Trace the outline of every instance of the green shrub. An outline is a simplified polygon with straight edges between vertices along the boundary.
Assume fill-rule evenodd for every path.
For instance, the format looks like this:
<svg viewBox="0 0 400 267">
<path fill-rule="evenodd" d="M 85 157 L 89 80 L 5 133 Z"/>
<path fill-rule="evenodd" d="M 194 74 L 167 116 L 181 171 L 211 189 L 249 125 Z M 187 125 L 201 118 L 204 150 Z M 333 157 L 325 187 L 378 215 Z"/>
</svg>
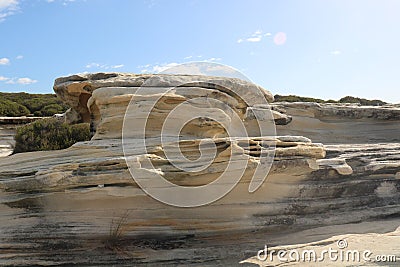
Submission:
<svg viewBox="0 0 400 267">
<path fill-rule="evenodd" d="M 347 96 L 342 98 L 338 101 L 341 103 L 357 103 L 366 106 L 381 106 L 387 104 L 386 102 L 379 100 L 370 100 L 362 98 L 355 97 L 349 96 Z"/>
<path fill-rule="evenodd" d="M 379 100 L 370 100 L 362 98 L 347 96 L 342 98 L 338 101 L 334 100 L 325 100 L 307 97 L 304 97 L 293 95 L 284 96 L 280 95 L 275 95 L 274 98 L 275 98 L 275 102 L 305 102 L 326 103 L 356 103 L 360 104 L 364 106 L 381 106 L 387 104 L 386 102 Z"/>
<path fill-rule="evenodd" d="M 51 105 L 47 105 L 41 108 L 41 110 L 35 111 L 34 114 L 36 116 L 52 116 L 52 115 L 61 113 L 65 112 L 64 108 L 61 106 L 57 104 L 49 104 Z"/>
<path fill-rule="evenodd" d="M 30 94 L 22 92 L 23 93 L 4 93 L 0 92 L 0 101 L 12 101 L 8 102 L 6 106 L 12 105 L 11 102 L 16 103 L 20 105 L 25 107 L 29 112 L 26 114 L 33 114 L 36 116 L 51 116 L 57 113 L 61 113 L 65 112 L 69 107 L 63 103 L 55 94 Z"/>
<path fill-rule="evenodd" d="M 321 103 L 325 103 L 326 101 L 321 99 L 306 97 L 302 97 L 294 95 L 283 96 L 281 95 L 275 95 L 274 98 L 275 98 L 275 102 L 310 102 Z M 331 99 L 330 101 L 332 101 Z"/>
<path fill-rule="evenodd" d="M 16 145 L 15 143 L 14 153 L 48 150 L 57 150 L 67 148 L 77 142 L 90 140 L 90 135 L 89 124 L 85 123 L 72 125 L 69 125 L 55 118 L 45 118 L 17 128 L 15 137 Z"/>
<path fill-rule="evenodd" d="M 6 116 L 11 117 L 24 116 L 28 115 L 30 112 L 26 107 L 15 102 L 5 99 L 0 99 L 0 116 Z"/>
</svg>

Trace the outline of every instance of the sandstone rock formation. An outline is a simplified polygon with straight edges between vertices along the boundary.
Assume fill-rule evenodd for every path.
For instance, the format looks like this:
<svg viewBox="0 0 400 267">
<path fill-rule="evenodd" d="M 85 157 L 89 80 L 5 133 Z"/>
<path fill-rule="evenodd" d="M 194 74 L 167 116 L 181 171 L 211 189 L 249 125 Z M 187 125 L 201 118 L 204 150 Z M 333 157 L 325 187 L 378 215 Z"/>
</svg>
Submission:
<svg viewBox="0 0 400 267">
<path fill-rule="evenodd" d="M 15 144 L 14 138 L 13 138 L 15 134 L 15 125 L 4 124 L 0 124 L 0 158 L 3 157 L 10 155 L 12 153 L 14 144 Z"/>
<path fill-rule="evenodd" d="M 378 106 L 361 106 L 354 104 L 327 104 L 296 102 L 298 103 L 279 102 L 272 105 L 273 109 L 293 117 L 293 121 L 286 127 L 277 125 L 277 132 L 281 135 L 300 135 L 309 137 L 315 142 L 321 142 L 325 144 L 341 144 L 364 143 L 375 143 L 400 142 L 400 108 L 394 105 Z"/>
<path fill-rule="evenodd" d="M 55 81 L 54 90 L 71 108 L 69 118 L 91 122 L 94 135 L 91 141 L 78 143 L 66 150 L 24 153 L 5 158 L 0 161 L 0 232 L 1 246 L 0 265 L 49 265 L 56 264 L 127 265 L 197 265 L 201 266 L 236 265 L 239 261 L 251 257 L 263 244 L 264 237 L 273 232 L 327 225 L 351 223 L 395 217 L 400 214 L 400 143 L 359 145 L 330 144 L 326 146 L 312 141 L 312 125 L 299 130 L 305 137 L 292 134 L 293 128 L 288 129 L 289 136 L 281 130 L 297 123 L 299 116 L 288 108 L 289 104 L 276 104 L 272 113 L 259 96 L 270 102 L 274 99 L 269 92 L 259 87 L 240 80 L 220 77 L 196 77 L 184 75 L 143 75 L 108 73 L 66 76 Z M 220 175 L 230 160 L 231 151 L 241 151 L 247 163 L 243 177 L 230 193 L 212 204 L 190 209 L 169 206 L 155 200 L 142 191 L 127 169 L 122 143 L 127 142 L 135 149 L 142 142 L 140 129 L 131 128 L 121 141 L 125 111 L 132 98 L 136 99 L 131 105 L 140 113 L 150 100 L 166 91 L 149 120 L 150 130 L 146 136 L 147 151 L 132 149 L 130 156 L 136 159 L 144 176 L 156 173 L 147 162 L 157 166 L 156 170 L 172 183 L 187 186 L 199 186 L 207 184 Z M 225 129 L 213 121 L 196 118 L 182 128 L 180 141 L 160 145 L 159 129 L 168 112 L 179 103 L 190 100 L 198 107 L 208 107 L 211 98 L 221 101 L 231 108 L 220 106 L 223 112 L 236 112 L 250 134 L 244 139 L 232 140 Z M 207 169 L 192 173 L 182 172 L 168 161 L 165 150 L 169 146 L 181 148 L 186 157 L 197 159 L 200 143 L 209 139 L 217 148 L 216 161 Z M 250 181 L 256 167 L 260 165 L 260 156 L 272 143 L 275 148 L 275 156 L 267 179 L 255 193 L 248 193 Z M 260 136 L 255 125 L 257 115 L 267 121 L 274 121 L 281 125 L 276 136 Z M 249 101 L 243 102 L 239 96 L 247 96 Z M 393 108 L 393 119 L 398 118 Z M 384 115 L 371 115 L 377 119 Z M 390 125 L 382 119 L 384 127 Z"/>
</svg>

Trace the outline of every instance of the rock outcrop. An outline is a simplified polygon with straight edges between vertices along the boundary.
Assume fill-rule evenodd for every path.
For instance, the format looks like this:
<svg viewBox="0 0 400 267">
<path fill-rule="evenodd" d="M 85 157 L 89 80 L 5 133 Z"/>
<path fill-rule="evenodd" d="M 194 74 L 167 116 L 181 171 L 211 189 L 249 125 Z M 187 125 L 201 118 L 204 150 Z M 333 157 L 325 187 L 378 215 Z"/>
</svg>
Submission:
<svg viewBox="0 0 400 267">
<path fill-rule="evenodd" d="M 106 73 L 67 76 L 56 80 L 54 88 L 58 96 L 71 106 L 70 118 L 91 122 L 94 135 L 91 141 L 78 143 L 66 150 L 23 153 L 0 160 L 0 232 L 1 246 L 0 265 L 50 265 L 54 264 L 127 265 L 188 265 L 211 266 L 221 264 L 235 265 L 240 261 L 254 255 L 254 249 L 258 250 L 265 235 L 269 233 L 317 226 L 351 223 L 400 216 L 400 143 L 359 145 L 332 144 L 325 146 L 311 141 L 307 135 L 309 129 L 298 130 L 307 137 L 282 134 L 281 130 L 297 123 L 298 115 L 275 105 L 272 113 L 264 102 L 273 100 L 272 95 L 264 89 L 240 80 L 220 77 L 196 77 L 181 75 L 143 75 Z M 234 176 L 240 171 L 245 171 L 237 185 L 224 197 L 208 205 L 188 209 L 166 205 L 148 196 L 138 185 L 129 172 L 122 143 L 132 146 L 129 156 L 136 160 L 142 175 L 150 177 L 160 172 L 170 183 L 189 187 L 206 185 L 221 175 L 234 154 L 239 151 L 246 164 L 245 170 L 232 169 L 228 174 Z M 160 127 L 169 112 L 180 103 L 189 101 L 197 107 L 207 108 L 213 98 L 221 103 L 215 114 L 235 112 L 244 125 L 250 136 L 232 139 L 227 130 L 218 123 L 197 117 L 182 128 L 180 140 L 160 144 Z M 180 147 L 186 157 L 192 160 L 199 159 L 199 149 L 205 140 L 216 147 L 215 161 L 206 169 L 193 172 L 185 172 L 172 164 L 164 151 L 169 147 Z M 146 134 L 146 152 L 141 149 L 141 128 L 130 128 L 122 141 L 126 109 L 133 106 L 136 112 L 127 114 L 140 125 L 140 116 L 151 99 L 162 94 L 148 123 L 150 130 Z M 254 193 L 248 193 L 251 179 L 265 152 L 273 146 L 275 155 L 266 181 Z M 278 135 L 261 136 L 256 126 L 257 119 L 279 122 Z M 174 121 L 178 123 L 186 114 L 179 113 Z M 235 130 L 236 124 L 227 123 L 229 129 Z M 246 101 L 237 96 L 248 96 Z"/>
<path fill-rule="evenodd" d="M 15 145 L 14 137 L 15 133 L 15 125 L 10 125 L 0 124 L 0 158 L 12 154 L 14 145 Z"/>
<path fill-rule="evenodd" d="M 292 117 L 293 121 L 288 126 L 277 126 L 277 133 L 281 135 L 296 135 L 307 136 L 315 142 L 321 142 L 325 144 L 383 143 L 392 142 L 400 142 L 400 108 L 394 105 L 378 106 L 361 106 L 354 104 L 327 104 L 299 102 L 295 103 L 281 102 L 272 104 L 274 110 L 278 111 Z"/>
</svg>

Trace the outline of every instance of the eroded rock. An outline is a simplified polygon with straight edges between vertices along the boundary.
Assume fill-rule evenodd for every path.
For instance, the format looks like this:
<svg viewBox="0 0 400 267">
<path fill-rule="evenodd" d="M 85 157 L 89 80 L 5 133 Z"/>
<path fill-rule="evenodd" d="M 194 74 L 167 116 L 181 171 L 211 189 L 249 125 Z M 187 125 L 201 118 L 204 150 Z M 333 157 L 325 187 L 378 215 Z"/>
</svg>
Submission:
<svg viewBox="0 0 400 267">
<path fill-rule="evenodd" d="M 203 77 L 195 77 L 200 82 L 191 82 L 189 75 L 160 75 L 156 76 L 112 73 L 98 73 L 57 78 L 54 88 L 57 94 L 73 107 L 72 121 L 82 120 L 91 122 L 95 134 L 91 141 L 78 143 L 65 150 L 22 153 L 0 160 L 0 236 L 5 257 L 0 257 L 0 264 L 42 264 L 113 265 L 117 264 L 136 265 L 202 265 L 216 262 L 232 265 L 244 259 L 242 251 L 248 246 L 254 247 L 253 238 L 259 240 L 260 234 L 321 225 L 342 224 L 400 216 L 399 191 L 400 185 L 400 144 L 338 144 L 325 146 L 314 141 L 312 132 L 321 130 L 313 124 L 298 124 L 298 118 L 304 116 L 306 122 L 315 117 L 321 106 L 312 104 L 300 105 L 294 113 L 284 104 L 287 114 L 274 108 L 272 113 L 254 94 L 261 91 L 266 101 L 274 99 L 269 92 L 259 87 L 236 79 L 214 78 L 220 85 L 204 83 Z M 142 174 L 150 179 L 157 173 L 173 184 L 188 186 L 201 186 L 214 181 L 232 159 L 232 151 L 239 152 L 246 164 L 245 168 L 231 169 L 230 175 L 244 172 L 236 187 L 224 197 L 208 205 L 192 209 L 180 208 L 166 205 L 148 196 L 138 185 L 128 170 L 122 146 L 123 142 L 131 147 L 129 157 L 135 159 Z M 198 107 L 208 107 L 207 99 L 216 99 L 223 103 L 217 112 L 235 112 L 250 133 L 249 137 L 231 138 L 223 127 L 212 121 L 201 118 L 193 121 L 181 131 L 182 139 L 160 143 L 160 126 L 176 104 L 191 100 Z M 195 172 L 184 172 L 171 163 L 166 155 L 166 148 L 180 147 L 184 155 L 191 160 L 199 159 L 199 145 L 206 140 L 206 147 L 216 146 L 216 160 L 206 169 Z M 149 123 L 152 127 L 146 136 L 146 152 L 142 148 L 141 129 L 133 129 L 121 140 L 126 108 L 131 101 L 136 113 L 127 115 L 135 119 L 140 118 L 150 100 L 172 87 L 183 84 L 163 95 Z M 249 184 L 263 154 L 273 148 L 275 154 L 268 177 L 257 191 L 249 194 Z M 254 126 L 256 117 L 289 125 L 279 127 L 291 127 L 285 135 L 278 127 L 278 136 L 261 136 Z M 124 234 L 115 240 L 111 233 L 119 220 Z M 384 115 L 373 115 L 372 124 L 381 119 L 384 127 L 389 126 Z M 249 96 L 250 101 L 245 103 L 228 89 Z M 293 135 L 293 122 L 305 136 Z M 353 119 L 360 119 L 358 115 L 345 115 L 347 125 Z M 230 242 L 231 252 L 225 253 L 220 248 Z M 329 116 L 338 116 L 337 112 L 329 110 Z M 146 84 L 150 77 L 157 79 Z M 144 84 L 146 89 L 138 91 Z"/>
<path fill-rule="evenodd" d="M 272 104 L 272 108 L 281 112 L 292 118 L 290 124 L 283 126 L 277 125 L 277 133 L 280 135 L 290 135 L 305 136 L 312 139 L 315 142 L 320 142 L 326 144 L 342 144 L 377 143 L 400 142 L 400 108 L 394 105 L 378 106 L 362 106 L 354 104 L 326 104 L 299 102 L 294 103 L 283 102 Z"/>
</svg>

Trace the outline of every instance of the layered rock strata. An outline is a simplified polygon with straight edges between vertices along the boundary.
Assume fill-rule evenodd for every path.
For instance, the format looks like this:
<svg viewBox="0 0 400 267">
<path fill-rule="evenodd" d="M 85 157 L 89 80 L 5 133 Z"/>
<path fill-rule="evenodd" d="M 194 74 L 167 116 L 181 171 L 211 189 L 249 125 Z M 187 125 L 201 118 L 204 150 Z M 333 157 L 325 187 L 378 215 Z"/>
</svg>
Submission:
<svg viewBox="0 0 400 267">
<path fill-rule="evenodd" d="M 277 132 L 281 135 L 298 135 L 310 137 L 314 142 L 321 142 L 325 144 L 347 144 L 400 142 L 400 109 L 397 105 L 375 106 L 361 106 L 354 104 L 327 104 L 299 102 L 295 103 L 281 102 L 279 103 L 274 103 L 272 108 L 293 118 L 292 122 L 287 126 L 277 126 Z"/>
<path fill-rule="evenodd" d="M 57 94 L 72 107 L 68 118 L 75 120 L 91 121 L 94 133 L 91 141 L 78 143 L 65 150 L 17 154 L 0 161 L 0 230 L 1 247 L 0 264 L 5 265 L 50 265 L 54 264 L 101 265 L 186 265 L 212 266 L 224 264 L 234 265 L 254 254 L 254 249 L 259 249 L 265 236 L 273 232 L 317 226 L 348 223 L 397 217 L 400 213 L 399 191 L 400 187 L 400 144 L 340 145 L 324 146 L 301 136 L 259 136 L 254 126 L 255 114 L 264 114 L 265 119 L 290 125 L 295 122 L 297 116 L 278 110 L 272 114 L 260 99 L 252 96 L 261 92 L 266 101 L 274 99 L 268 91 L 240 80 L 215 77 L 205 77 L 221 86 L 203 83 L 204 77 L 196 77 L 197 83 L 190 83 L 193 77 L 174 75 L 157 76 L 108 73 L 67 76 L 56 80 L 54 88 Z M 128 170 L 123 151 L 121 138 L 126 108 L 134 96 L 139 100 L 132 104 L 140 110 L 152 96 L 182 83 L 162 99 L 151 119 L 154 127 L 146 136 L 148 141 L 146 154 L 140 149 L 132 150 L 130 156 L 149 160 L 164 177 L 173 184 L 188 186 L 202 186 L 217 178 L 230 160 L 231 151 L 241 151 L 247 163 L 243 177 L 230 193 L 216 202 L 197 208 L 181 208 L 166 205 L 148 196 L 137 184 Z M 174 143 L 160 145 L 156 126 L 164 121 L 165 115 L 179 102 L 195 99 L 198 106 L 206 105 L 208 98 L 216 99 L 228 105 L 240 118 L 251 135 L 234 143 L 220 124 L 200 119 L 193 120 L 182 131 L 182 139 Z M 193 173 L 183 172 L 171 164 L 163 151 L 169 146 L 179 146 L 187 157 L 198 158 L 200 142 L 210 139 L 217 149 L 216 159 L 208 169 Z M 249 184 L 255 168 L 260 164 L 260 154 L 271 145 L 275 145 L 275 155 L 268 177 L 257 191 L 249 193 Z M 141 142 L 139 129 L 134 129 L 123 137 L 134 147 Z M 153 172 L 153 167 L 142 163 L 139 168 L 146 174 Z M 236 95 L 249 95 L 250 101 L 244 102 Z M 144 83 L 151 77 L 155 77 L 155 84 Z M 244 254 L 245 249 L 252 250 Z M 230 88 L 235 94 L 225 88 Z"/>
</svg>

